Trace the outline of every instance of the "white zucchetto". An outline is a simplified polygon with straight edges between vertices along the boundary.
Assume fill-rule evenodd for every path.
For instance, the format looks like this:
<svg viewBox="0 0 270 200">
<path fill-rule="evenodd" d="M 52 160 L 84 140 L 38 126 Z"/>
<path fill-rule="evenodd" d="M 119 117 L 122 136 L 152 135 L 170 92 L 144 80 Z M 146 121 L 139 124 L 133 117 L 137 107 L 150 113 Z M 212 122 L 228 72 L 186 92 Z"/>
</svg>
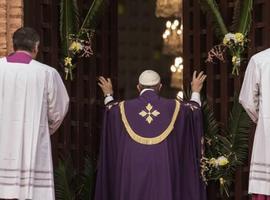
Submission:
<svg viewBox="0 0 270 200">
<path fill-rule="evenodd" d="M 160 77 L 158 73 L 152 70 L 146 70 L 144 71 L 143 71 L 139 77 L 139 84 L 143 85 L 144 86 L 154 86 L 158 84 L 159 82 L 160 84 Z"/>
</svg>

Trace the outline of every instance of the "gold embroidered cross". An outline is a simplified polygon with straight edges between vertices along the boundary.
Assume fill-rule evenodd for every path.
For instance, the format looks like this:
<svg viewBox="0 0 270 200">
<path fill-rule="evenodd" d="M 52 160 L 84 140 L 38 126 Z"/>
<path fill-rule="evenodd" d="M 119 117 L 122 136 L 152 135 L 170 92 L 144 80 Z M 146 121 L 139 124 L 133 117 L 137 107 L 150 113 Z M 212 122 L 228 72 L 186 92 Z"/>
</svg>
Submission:
<svg viewBox="0 0 270 200">
<path fill-rule="evenodd" d="M 146 117 L 146 120 L 150 125 L 154 119 L 153 118 L 153 117 L 157 117 L 160 113 L 160 112 L 156 110 L 152 111 L 153 109 L 153 107 L 149 102 L 146 107 L 146 110 L 148 111 L 142 110 L 139 114 L 140 116 L 145 117 Z"/>
</svg>

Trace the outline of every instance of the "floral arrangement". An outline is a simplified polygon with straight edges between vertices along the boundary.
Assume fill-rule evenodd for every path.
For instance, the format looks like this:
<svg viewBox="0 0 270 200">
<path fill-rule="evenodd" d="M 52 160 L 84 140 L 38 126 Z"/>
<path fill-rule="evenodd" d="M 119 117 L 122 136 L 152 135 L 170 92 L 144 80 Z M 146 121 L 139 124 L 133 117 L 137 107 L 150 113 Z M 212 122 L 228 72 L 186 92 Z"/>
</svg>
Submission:
<svg viewBox="0 0 270 200">
<path fill-rule="evenodd" d="M 224 54 L 227 50 L 231 57 L 231 61 L 233 66 L 232 73 L 234 75 L 239 75 L 239 71 L 241 64 L 242 59 L 243 61 L 243 54 L 247 46 L 248 41 L 247 36 L 250 29 L 251 19 L 251 15 L 253 0 L 242 0 L 244 1 L 235 0 L 234 13 L 232 27 L 231 25 L 232 32 L 229 32 L 220 13 L 218 5 L 215 0 L 201 0 L 202 8 L 206 11 L 211 13 L 216 26 L 217 31 L 217 37 L 221 38 L 221 42 L 217 45 L 212 48 L 208 53 L 208 57 L 206 61 L 207 62 L 213 63 L 215 58 L 225 63 Z"/>
<path fill-rule="evenodd" d="M 73 68 L 74 70 L 76 66 L 76 62 L 77 62 L 79 58 L 83 58 L 83 57 L 87 58 L 93 55 L 92 44 L 92 39 L 94 32 L 93 30 L 89 30 L 85 29 L 87 30 L 83 30 L 83 33 L 78 35 L 72 34 L 69 35 L 69 46 L 67 55 L 64 59 L 64 63 L 65 75 L 66 73 L 65 79 L 68 79 L 69 75 L 71 80 L 73 79 L 73 73 L 72 75 Z"/>
<path fill-rule="evenodd" d="M 237 32 L 239 33 L 232 34 L 234 33 L 227 33 L 224 37 L 223 41 L 223 45 L 225 45 L 230 51 L 231 56 L 232 54 L 232 59 L 233 69 L 232 74 L 240 75 L 239 74 L 239 70 L 241 62 L 241 55 L 244 51 L 245 49 L 245 45 L 246 45 L 248 41 L 246 37 L 241 33 Z"/>
<path fill-rule="evenodd" d="M 224 36 L 223 41 L 223 43 L 215 46 L 208 52 L 208 57 L 206 61 L 210 63 L 213 63 L 215 58 L 223 62 L 225 62 L 224 56 L 223 55 L 226 50 L 228 50 L 230 55 L 231 55 L 231 61 L 233 66 L 232 73 L 234 75 L 239 75 L 239 71 L 242 59 L 242 55 L 247 45 L 248 41 L 248 40 L 242 33 L 238 32 L 236 33 L 228 33 Z"/>
<path fill-rule="evenodd" d="M 93 55 L 92 45 L 92 41 L 94 34 L 95 28 L 97 24 L 97 19 L 99 14 L 102 9 L 104 4 L 104 0 L 94 0 L 85 17 L 81 26 L 79 26 L 79 10 L 77 4 L 77 0 L 61 0 L 60 9 L 60 25 L 61 47 L 62 51 L 61 54 L 62 60 L 61 58 L 61 63 L 64 68 L 65 74 L 66 74 L 65 79 L 69 78 L 73 81 L 73 71 L 76 67 L 77 62 L 81 58 L 87 58 Z"/>
<path fill-rule="evenodd" d="M 235 175 L 235 171 L 240 167 L 247 161 L 248 155 L 248 137 L 251 126 L 251 121 L 247 114 L 241 105 L 238 101 L 238 97 L 239 96 L 235 95 L 234 102 L 227 125 L 222 127 L 217 121 L 214 116 L 213 112 L 208 106 L 206 101 L 203 102 L 203 110 L 204 126 L 205 138 L 204 136 L 205 146 L 204 155 L 201 160 L 201 176 L 207 185 L 210 181 L 215 182 L 219 184 L 220 192 L 221 196 L 226 197 L 230 197 L 229 189 L 234 180 Z"/>
</svg>

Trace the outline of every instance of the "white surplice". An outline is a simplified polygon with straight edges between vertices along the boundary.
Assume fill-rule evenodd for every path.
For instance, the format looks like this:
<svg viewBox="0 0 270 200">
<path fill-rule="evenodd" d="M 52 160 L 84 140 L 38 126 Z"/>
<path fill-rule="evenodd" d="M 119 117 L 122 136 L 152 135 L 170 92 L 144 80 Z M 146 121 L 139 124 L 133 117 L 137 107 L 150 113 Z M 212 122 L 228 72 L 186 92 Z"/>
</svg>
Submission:
<svg viewBox="0 0 270 200">
<path fill-rule="evenodd" d="M 257 123 L 254 141 L 250 166 L 249 187 L 249 193 L 258 194 L 270 195 L 270 48 L 259 53 L 254 55 L 251 59 L 246 70 L 244 79 L 239 98 L 240 103 L 241 103 L 253 121 Z"/>
<path fill-rule="evenodd" d="M 50 135 L 53 134 L 60 125 L 68 109 L 69 99 L 64 85 L 57 71 L 50 67 L 37 61 L 33 60 L 28 64 L 7 62 L 6 58 L 1 58 L 0 61 L 0 198 L 7 199 L 15 198 L 21 200 L 29 199 L 36 200 L 55 200 L 54 189 L 53 168 L 52 161 Z"/>
</svg>

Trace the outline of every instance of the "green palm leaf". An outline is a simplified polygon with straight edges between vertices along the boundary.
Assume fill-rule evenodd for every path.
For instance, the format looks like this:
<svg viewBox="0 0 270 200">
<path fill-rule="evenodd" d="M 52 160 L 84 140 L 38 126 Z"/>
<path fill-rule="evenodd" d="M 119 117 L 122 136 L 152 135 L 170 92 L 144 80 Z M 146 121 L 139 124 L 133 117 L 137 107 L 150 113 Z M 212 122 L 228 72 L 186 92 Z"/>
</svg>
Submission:
<svg viewBox="0 0 270 200">
<path fill-rule="evenodd" d="M 226 197 L 230 196 L 229 190 L 234 179 L 236 169 L 244 164 L 248 157 L 248 137 L 250 130 L 251 125 L 251 121 L 241 105 L 238 101 L 238 97 L 236 94 L 234 97 L 234 103 L 229 118 L 227 126 L 221 126 L 214 116 L 214 112 L 209 106 L 206 99 L 202 101 L 202 107 L 204 124 L 205 142 L 205 155 L 206 159 L 217 158 L 221 156 L 225 156 L 229 161 L 228 165 L 216 167 L 216 166 L 212 167 L 208 165 L 208 168 L 202 168 L 205 176 L 208 181 L 215 181 L 219 183 L 221 177 L 226 181 L 223 185 L 220 185 L 220 190 L 221 196 Z M 190 94 L 186 96 L 190 97 Z"/>
<path fill-rule="evenodd" d="M 83 22 L 81 28 L 80 26 L 79 34 L 81 34 L 84 29 L 93 29 L 97 26 L 98 22 L 98 17 L 101 12 L 104 9 L 102 9 L 105 3 L 105 0 L 94 0 L 91 6 L 88 11 L 86 16 Z"/>
<path fill-rule="evenodd" d="M 216 136 L 219 132 L 219 124 L 216 119 L 215 119 L 213 110 L 210 108 L 206 100 L 203 100 L 202 103 L 203 116 L 204 120 L 204 124 L 208 126 L 205 126 L 204 129 L 205 129 L 204 131 L 208 137 L 209 135 Z"/>
<path fill-rule="evenodd" d="M 56 199 L 59 200 L 74 200 L 75 198 L 75 193 L 71 186 L 72 179 L 74 176 L 74 172 L 69 166 L 68 162 L 65 162 L 60 160 L 59 163 L 58 167 L 55 171 L 55 191 Z"/>
<path fill-rule="evenodd" d="M 250 119 L 240 103 L 238 101 L 238 95 L 235 95 L 234 99 L 234 103 L 229 119 L 227 131 L 230 136 L 231 141 L 232 145 L 232 150 L 237 158 L 238 162 L 242 164 L 247 160 L 248 156 L 248 138 L 250 130 L 252 123 Z"/>
<path fill-rule="evenodd" d="M 91 200 L 92 198 L 94 186 L 94 173 L 95 171 L 91 160 L 88 156 L 85 160 L 85 164 L 83 174 L 81 176 L 81 184 L 82 182 L 81 188 L 82 186 L 81 195 L 82 199 L 84 199 Z"/>
<path fill-rule="evenodd" d="M 222 37 L 228 33 L 228 31 L 223 19 L 220 12 L 218 5 L 215 0 L 200 0 L 201 6 L 202 4 L 202 9 L 211 13 L 213 17 L 214 23 L 216 27 L 217 34 Z"/>
<path fill-rule="evenodd" d="M 235 0 L 234 5 L 233 15 L 233 19 L 231 29 L 234 32 L 236 32 L 239 26 L 239 20 L 241 16 L 241 0 Z"/>
<path fill-rule="evenodd" d="M 61 0 L 60 7 L 60 33 L 62 49 L 62 53 L 65 57 L 66 56 L 68 55 L 69 39 L 69 35 L 71 34 L 75 34 L 78 28 L 79 18 L 79 13 L 77 4 L 77 0 Z"/>
<path fill-rule="evenodd" d="M 245 35 L 247 35 L 250 29 L 252 16 L 251 15 L 252 8 L 253 4 L 253 0 L 243 0 L 241 14 L 240 18 L 238 32 L 243 33 Z"/>
<path fill-rule="evenodd" d="M 206 146 L 206 154 L 210 157 L 216 157 L 218 152 L 217 149 L 213 149 L 212 147 L 214 146 L 218 148 L 219 148 L 218 144 L 219 142 L 219 138 L 217 137 L 219 134 L 220 130 L 220 126 L 215 117 L 214 114 L 213 110 L 210 108 L 207 102 L 207 100 L 203 100 L 202 103 L 203 120 Z"/>
</svg>

